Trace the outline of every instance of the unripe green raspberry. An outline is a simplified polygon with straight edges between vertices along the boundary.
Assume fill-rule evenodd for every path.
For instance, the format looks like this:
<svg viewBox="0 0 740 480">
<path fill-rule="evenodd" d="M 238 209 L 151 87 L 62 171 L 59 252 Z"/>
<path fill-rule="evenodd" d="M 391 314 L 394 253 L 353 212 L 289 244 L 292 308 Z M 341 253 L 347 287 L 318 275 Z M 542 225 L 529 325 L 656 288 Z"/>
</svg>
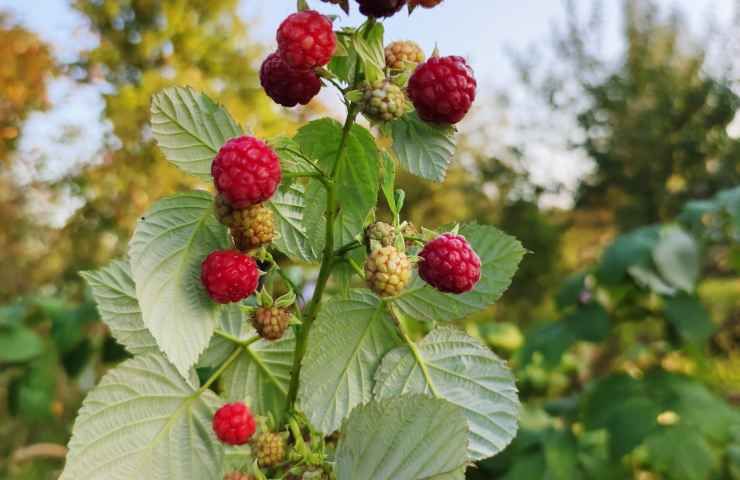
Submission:
<svg viewBox="0 0 740 480">
<path fill-rule="evenodd" d="M 253 444 L 254 453 L 258 461 L 259 466 L 264 467 L 271 467 L 280 464 L 285 458 L 285 439 L 278 433 L 267 432 L 259 435 L 255 440 Z"/>
<path fill-rule="evenodd" d="M 240 251 L 249 251 L 270 243 L 275 238 L 275 228 L 272 210 L 263 204 L 256 204 L 240 210 L 234 210 L 230 216 L 231 222 L 230 226 L 235 245 Z"/>
<path fill-rule="evenodd" d="M 385 246 L 371 252 L 366 261 L 365 266 L 366 281 L 371 290 L 382 297 L 394 296 L 399 295 L 408 284 L 411 278 L 412 268 L 409 260 L 405 253 L 398 251 L 394 246 Z"/>
<path fill-rule="evenodd" d="M 363 93 L 363 112 L 369 119 L 381 122 L 387 122 L 402 116 L 406 107 L 406 101 L 404 93 L 400 87 L 387 80 L 381 80 L 365 86 Z"/>
<path fill-rule="evenodd" d="M 377 242 L 381 246 L 390 246 L 394 245 L 396 234 L 395 228 L 391 225 L 384 222 L 376 222 L 369 226 L 366 231 L 367 238 L 371 243 L 371 249 L 372 247 L 372 242 Z"/>
<path fill-rule="evenodd" d="M 423 62 L 425 58 L 424 52 L 419 45 L 412 41 L 395 41 L 385 47 L 385 54 L 386 66 L 392 70 L 402 70 L 407 67 L 413 66 Z"/>
<path fill-rule="evenodd" d="M 289 311 L 284 308 L 274 307 L 261 307 L 256 309 L 252 316 L 252 324 L 262 338 L 269 340 L 276 340 L 281 338 L 287 329 L 291 315 Z"/>
</svg>

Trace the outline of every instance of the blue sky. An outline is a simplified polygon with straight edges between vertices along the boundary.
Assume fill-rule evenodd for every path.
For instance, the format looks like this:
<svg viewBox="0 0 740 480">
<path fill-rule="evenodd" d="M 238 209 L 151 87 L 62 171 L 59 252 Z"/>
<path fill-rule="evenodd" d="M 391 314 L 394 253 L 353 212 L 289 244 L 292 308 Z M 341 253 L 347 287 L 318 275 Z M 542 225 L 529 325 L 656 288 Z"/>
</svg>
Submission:
<svg viewBox="0 0 740 480">
<path fill-rule="evenodd" d="M 414 39 L 429 52 L 437 45 L 442 53 L 466 56 L 474 69 L 479 82 L 479 98 L 492 97 L 495 92 L 509 90 L 516 80 L 507 51 L 511 49 L 522 52 L 531 45 L 545 47 L 550 40 L 552 25 L 561 23 L 565 16 L 563 2 L 556 0 L 447 0 L 433 10 L 418 9 L 410 19 L 404 12 L 385 21 L 387 40 Z M 52 110 L 32 115 L 20 143 L 22 154 L 30 159 L 21 175 L 52 179 L 85 162 L 94 162 L 110 138 L 110 125 L 97 121 L 103 106 L 100 89 L 78 89 L 69 81 L 61 80 L 52 88 L 54 106 Z M 10 12 L 17 21 L 38 33 L 54 47 L 56 55 L 63 61 L 73 60 L 79 51 L 94 46 L 97 39 L 85 29 L 84 19 L 71 10 L 66 0 L 0 0 L 0 11 Z M 535 179 L 543 183 L 558 181 L 573 186 L 579 176 L 588 172 L 588 162 L 571 152 L 544 143 L 533 145 L 528 165 Z M 238 13 L 251 24 L 253 39 L 269 46 L 274 46 L 274 33 L 281 20 L 295 9 L 294 0 L 242 0 Z M 736 0 L 659 0 L 663 7 L 677 6 L 684 10 L 694 31 L 701 34 L 710 17 L 720 25 L 728 25 L 736 15 L 740 16 L 740 2 Z M 604 14 L 607 31 L 603 48 L 607 54 L 616 56 L 620 52 L 621 0 L 606 0 Z M 72 120 L 81 136 L 71 148 L 54 145 L 53 138 L 45 138 Z M 490 109 L 486 104 L 486 112 L 481 106 L 468 123 L 467 129 L 488 128 Z M 342 14 L 337 21 L 341 24 L 356 25 L 363 21 L 354 4 L 354 13 L 348 18 Z M 338 8 L 315 0 L 308 0 L 311 6 L 327 13 L 341 13 Z M 510 107 L 514 115 L 527 113 L 529 106 L 515 102 Z M 594 0 L 574 0 L 577 10 L 588 11 Z M 553 200 L 555 204 L 568 205 L 567 195 Z M 513 132 L 497 131 L 494 136 L 505 138 Z M 506 118 L 499 118 L 495 128 L 506 122 Z"/>
</svg>

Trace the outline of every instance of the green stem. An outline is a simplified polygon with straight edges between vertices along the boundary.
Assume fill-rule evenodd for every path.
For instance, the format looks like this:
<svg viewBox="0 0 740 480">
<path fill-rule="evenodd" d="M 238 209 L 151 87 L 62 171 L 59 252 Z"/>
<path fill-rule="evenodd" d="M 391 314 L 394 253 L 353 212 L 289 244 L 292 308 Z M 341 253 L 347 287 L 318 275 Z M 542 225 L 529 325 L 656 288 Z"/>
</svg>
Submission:
<svg viewBox="0 0 740 480">
<path fill-rule="evenodd" d="M 223 373 L 236 359 L 241 353 L 241 349 L 237 347 L 227 359 L 209 378 L 193 395 L 193 397 L 198 397 L 210 387 Z"/>
<path fill-rule="evenodd" d="M 334 256 L 338 257 L 342 256 L 351 251 L 364 245 L 359 241 L 355 240 L 341 247 L 335 251 Z"/>
<path fill-rule="evenodd" d="M 429 387 L 432 394 L 435 398 L 442 398 L 435 386 L 424 359 L 419 350 L 417 345 L 408 335 L 405 330 L 400 317 L 396 311 L 395 307 L 392 303 L 388 303 L 388 310 L 396 321 L 396 324 L 401 335 L 411 351 L 417 364 L 418 364 L 422 372 L 424 378 Z"/>
<path fill-rule="evenodd" d="M 294 409 L 298 391 L 302 361 L 306 352 L 309 333 L 319 311 L 323 295 L 334 265 L 334 227 L 337 211 L 336 187 L 335 183 L 346 148 L 349 134 L 359 111 L 357 106 L 351 105 L 348 111 L 335 161 L 332 169 L 329 181 L 324 183 L 327 193 L 325 244 L 322 256 L 322 261 L 313 297 L 306 307 L 302 321 L 302 325 L 297 334 L 289 391 L 287 397 L 287 406 L 290 411 Z"/>
</svg>

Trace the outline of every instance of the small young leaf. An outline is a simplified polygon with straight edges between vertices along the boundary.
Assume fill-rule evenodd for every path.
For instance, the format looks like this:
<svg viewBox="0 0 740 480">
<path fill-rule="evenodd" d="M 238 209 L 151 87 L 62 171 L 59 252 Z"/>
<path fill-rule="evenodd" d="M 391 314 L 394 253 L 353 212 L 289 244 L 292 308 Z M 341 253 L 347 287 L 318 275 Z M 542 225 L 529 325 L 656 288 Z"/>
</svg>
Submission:
<svg viewBox="0 0 740 480">
<path fill-rule="evenodd" d="M 374 21 L 366 23 L 358 29 L 353 38 L 353 45 L 362 63 L 366 81 L 372 83 L 384 78 L 385 58 L 383 41 L 384 29 L 382 24 Z"/>
<path fill-rule="evenodd" d="M 199 396 L 191 385 L 178 374 L 177 370 L 160 355 L 149 354 L 126 361 L 108 372 L 84 401 L 74 425 L 65 467 L 60 480 L 129 480 L 133 478 L 145 478 L 151 480 L 196 480 L 222 478 L 223 449 L 213 433 L 210 419 L 221 401 L 208 389 Z"/>
<path fill-rule="evenodd" d="M 103 268 L 95 271 L 80 272 L 82 276 L 90 287 L 102 320 L 109 327 L 114 339 L 134 355 L 160 352 L 156 342 L 144 324 L 136 294 L 136 287 L 132 277 L 129 262 L 125 260 L 115 260 Z"/>
<path fill-rule="evenodd" d="M 507 366 L 491 350 L 463 332 L 453 328 L 436 328 L 420 342 L 417 355 L 407 346 L 397 348 L 386 355 L 376 373 L 376 384 L 374 393 L 377 398 L 385 398 L 415 393 L 432 394 L 461 407 L 466 415 L 470 434 L 468 442 L 468 455 L 476 461 L 493 456 L 504 449 L 516 435 L 519 404 L 514 378 Z"/>
<path fill-rule="evenodd" d="M 394 121 L 390 125 L 393 142 L 392 147 L 402 166 L 412 174 L 434 181 L 443 181 L 450 163 L 455 152 L 454 129 L 448 126 L 439 126 L 422 121 L 414 111 Z"/>
<path fill-rule="evenodd" d="M 399 337 L 394 331 L 392 321 L 382 302 L 367 290 L 353 290 L 347 300 L 332 300 L 323 307 L 309 336 L 308 350 L 304 358 L 298 398 L 300 407 L 315 428 L 327 434 L 337 429 L 342 421 L 354 407 L 371 399 L 373 386 L 372 376 L 385 353 L 399 345 Z"/>
<path fill-rule="evenodd" d="M 339 79 L 348 85 L 354 84 L 357 72 L 357 67 L 359 60 L 357 53 L 352 46 L 353 43 L 354 31 L 350 29 L 337 34 L 337 53 L 332 58 L 327 68 Z"/>
<path fill-rule="evenodd" d="M 227 248 L 226 228 L 215 218 L 212 196 L 206 192 L 195 191 L 164 198 L 156 203 L 138 224 L 129 247 L 131 267 L 144 323 L 156 340 L 158 345 L 185 378 L 207 345 L 218 320 L 217 307 L 208 297 L 200 280 L 201 264 L 205 257 L 215 250 Z"/>
<path fill-rule="evenodd" d="M 395 162 L 388 153 L 383 152 L 382 158 L 383 174 L 382 190 L 388 206 L 392 213 L 396 216 L 400 215 L 400 210 L 396 204 L 394 192 L 395 188 L 396 168 Z"/>
<path fill-rule="evenodd" d="M 464 469 L 467 461 L 466 448 L 467 431 L 465 418 L 460 408 L 443 400 L 420 395 L 407 395 L 383 400 L 375 400 L 354 410 L 343 426 L 336 454 L 336 472 L 338 480 L 366 480 L 459 478 L 458 472 Z"/>
<path fill-rule="evenodd" d="M 151 124 L 152 132 L 166 158 L 184 171 L 205 180 L 209 180 L 211 173 L 210 167 L 213 157 L 227 140 L 243 135 L 243 130 L 231 117 L 226 110 L 204 94 L 196 91 L 189 87 L 170 87 L 154 95 L 151 106 Z"/>
<path fill-rule="evenodd" d="M 460 231 L 466 238 L 481 259 L 481 279 L 472 291 L 459 295 L 440 293 L 416 276 L 408 288 L 394 300 L 394 304 L 403 314 L 420 321 L 451 321 L 462 318 L 474 312 L 481 310 L 494 303 L 508 287 L 525 252 L 520 242 L 492 226 L 471 224 L 463 226 Z"/>
</svg>

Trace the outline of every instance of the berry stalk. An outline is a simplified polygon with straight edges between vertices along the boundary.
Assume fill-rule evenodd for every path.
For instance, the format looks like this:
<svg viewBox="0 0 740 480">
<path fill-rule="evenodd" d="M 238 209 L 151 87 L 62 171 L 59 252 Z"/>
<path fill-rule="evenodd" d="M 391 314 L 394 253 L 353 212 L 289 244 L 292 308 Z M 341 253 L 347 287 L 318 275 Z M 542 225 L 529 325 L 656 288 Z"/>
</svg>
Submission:
<svg viewBox="0 0 740 480">
<path fill-rule="evenodd" d="M 308 336 L 312 325 L 319 311 L 323 294 L 335 263 L 334 238 L 334 224 L 337 211 L 336 190 L 336 178 L 343 160 L 349 134 L 359 112 L 357 105 L 351 104 L 348 109 L 347 116 L 343 128 L 336 159 L 328 180 L 323 183 L 327 191 L 326 223 L 325 242 L 319 274 L 313 296 L 305 310 L 300 328 L 297 334 L 290 385 L 287 400 L 287 407 L 289 411 L 293 410 L 298 391 L 302 359 L 306 352 Z"/>
</svg>

